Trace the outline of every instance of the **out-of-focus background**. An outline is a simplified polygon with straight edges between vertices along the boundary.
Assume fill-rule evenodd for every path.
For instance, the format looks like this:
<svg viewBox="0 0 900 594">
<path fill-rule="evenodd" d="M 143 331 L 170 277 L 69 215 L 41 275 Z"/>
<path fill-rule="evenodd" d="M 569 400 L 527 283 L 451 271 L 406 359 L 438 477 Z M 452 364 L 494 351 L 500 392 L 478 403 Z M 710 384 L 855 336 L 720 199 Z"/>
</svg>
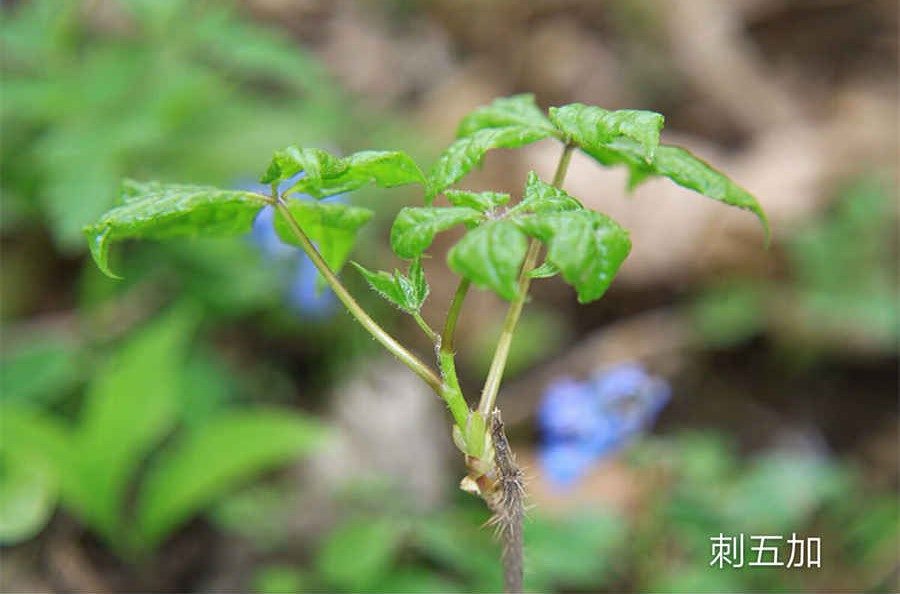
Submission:
<svg viewBox="0 0 900 594">
<path fill-rule="evenodd" d="M 606 298 L 582 307 L 558 280 L 538 281 L 515 344 L 499 402 L 528 481 L 531 507 L 526 526 L 526 588 L 536 591 L 898 590 L 898 347 L 900 308 L 897 292 L 897 4 L 890 0 L 633 0 L 351 1 L 21 0 L 2 4 L 2 180 L 0 528 L 3 591 L 496 591 L 502 586 L 498 554 L 482 504 L 456 488 L 463 469 L 442 404 L 362 332 L 327 293 L 317 293 L 310 263 L 262 232 L 238 239 L 129 243 L 113 255 L 123 281 L 106 279 L 89 260 L 81 228 L 115 203 L 121 177 L 251 188 L 273 151 L 293 143 L 345 153 L 367 148 L 403 148 L 427 167 L 453 137 L 459 117 L 500 95 L 532 92 L 543 107 L 577 101 L 609 108 L 648 108 L 666 114 L 665 142 L 685 145 L 753 192 L 769 214 L 774 235 L 768 250 L 754 218 L 658 180 L 625 194 L 625 173 L 575 156 L 565 189 L 630 229 L 635 248 Z M 465 392 L 477 395 L 505 307 L 497 297 L 476 290 L 462 316 L 457 348 Z M 519 193 L 528 170 L 551 176 L 560 146 L 544 140 L 519 152 L 493 152 L 466 187 Z M 398 265 L 387 246 L 388 225 L 399 206 L 422 201 L 416 190 L 359 192 L 341 199 L 378 210 L 353 258 L 383 270 Z M 821 537 L 821 568 L 750 567 L 753 535 L 782 535 L 780 562 L 788 562 L 790 538 Z M 428 359 L 431 350 L 412 322 L 369 294 L 354 270 L 342 273 L 352 291 L 393 331 Z M 440 256 L 453 241 L 448 237 L 425 266 L 433 291 L 423 314 L 437 323 L 455 285 Z M 661 411 L 617 411 L 615 392 L 649 386 L 669 400 Z M 575 443 L 542 428 L 561 416 L 607 433 L 599 447 Z M 744 567 L 712 566 L 711 536 L 746 537 Z M 625 413 L 641 415 L 640 430 L 621 430 Z"/>
</svg>

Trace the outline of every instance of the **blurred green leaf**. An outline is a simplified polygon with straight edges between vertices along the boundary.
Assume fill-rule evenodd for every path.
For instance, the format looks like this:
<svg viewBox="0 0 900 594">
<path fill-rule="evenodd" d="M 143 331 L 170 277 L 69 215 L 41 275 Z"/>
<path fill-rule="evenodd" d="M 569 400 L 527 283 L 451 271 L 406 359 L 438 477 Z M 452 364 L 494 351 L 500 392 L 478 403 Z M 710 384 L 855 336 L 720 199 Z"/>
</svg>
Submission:
<svg viewBox="0 0 900 594">
<path fill-rule="evenodd" d="M 311 577 L 291 565 L 269 564 L 259 568 L 254 573 L 251 590 L 260 594 L 291 594 L 308 591 L 312 589 Z"/>
<path fill-rule="evenodd" d="M 480 527 L 487 519 L 484 513 L 466 513 L 459 509 L 440 514 L 433 514 L 424 521 L 416 523 L 413 535 L 415 546 L 429 561 L 438 563 L 467 579 L 470 591 L 500 591 L 502 587 L 502 568 L 500 562 L 500 547 L 492 538 L 489 532 Z"/>
<path fill-rule="evenodd" d="M 342 591 L 362 591 L 371 589 L 388 575 L 395 556 L 406 528 L 403 523 L 387 517 L 368 518 L 348 520 L 331 532 L 323 544 L 315 561 L 317 570 L 330 586 Z"/>
<path fill-rule="evenodd" d="M 0 410 L 0 424 L 3 450 L 28 459 L 35 459 L 35 464 L 46 468 L 54 475 L 55 481 L 59 486 L 60 496 L 63 502 L 74 507 L 83 497 L 82 485 L 77 474 L 77 452 L 73 445 L 73 436 L 66 426 L 60 423 L 56 419 L 33 408 L 14 405 L 1 405 Z"/>
<path fill-rule="evenodd" d="M 527 236 L 512 222 L 507 220 L 489 221 L 470 231 L 448 252 L 447 261 L 451 269 L 456 273 L 470 280 L 478 286 L 490 289 L 505 299 L 513 300 L 518 292 L 518 276 L 528 248 Z"/>
<path fill-rule="evenodd" d="M 691 314 L 696 327 L 702 337 L 707 344 L 720 347 L 738 344 L 750 338 L 765 327 L 766 319 L 764 286 L 759 282 L 748 279 L 744 281 L 730 281 L 707 289 L 693 302 Z"/>
<path fill-rule="evenodd" d="M 69 391 L 84 373 L 79 365 L 77 348 L 70 337 L 57 335 L 39 335 L 33 337 L 13 351 L 4 355 L 0 363 L 0 401 L 30 406 L 44 407 L 57 401 Z"/>
<path fill-rule="evenodd" d="M 810 518 L 824 503 L 845 491 L 847 478 L 839 468 L 814 455 L 776 452 L 757 459 L 746 473 L 741 477 L 724 503 L 730 526 L 735 530 L 743 530 L 756 534 L 781 534 L 806 524 Z"/>
<path fill-rule="evenodd" d="M 57 493 L 57 479 L 46 460 L 25 454 L 20 451 L 4 448 L 0 450 L 0 545 L 12 545 L 30 539 L 39 533 L 48 522 L 55 508 Z"/>
<path fill-rule="evenodd" d="M 582 210 L 517 217 L 516 222 L 527 234 L 538 239 L 547 245 L 547 260 L 557 267 L 565 280 L 577 290 L 579 303 L 587 303 L 600 298 L 606 291 L 630 251 L 631 243 L 627 232 L 611 219 L 595 211 Z"/>
<path fill-rule="evenodd" d="M 603 582 L 603 578 L 616 564 L 616 556 L 625 542 L 626 528 L 622 520 L 613 515 L 585 514 L 577 514 L 564 518 L 535 517 L 525 522 L 526 562 L 525 584 L 527 588 L 539 591 L 551 591 L 561 588 L 573 588 L 594 589 Z"/>
<path fill-rule="evenodd" d="M 85 227 L 92 255 L 99 268 L 110 277 L 116 277 L 107 264 L 110 242 L 133 238 L 161 239 L 181 236 L 204 235 L 210 236 L 246 233 L 251 229 L 253 220 L 261 208 L 267 204 L 266 198 L 258 194 L 241 191 L 226 191 L 207 186 L 167 185 L 126 181 L 123 193 L 124 204 L 105 213 L 98 222 Z"/>
<path fill-rule="evenodd" d="M 564 314 L 556 309 L 541 308 L 538 304 L 530 304 L 528 315 L 521 318 L 509 352 L 506 369 L 507 376 L 512 377 L 530 369 L 562 349 L 569 338 L 570 324 Z M 503 317 L 481 325 L 477 332 L 467 345 L 459 354 L 475 373 L 485 374 L 489 371 L 489 367 L 498 337 L 502 333 Z"/>
<path fill-rule="evenodd" d="M 296 485 L 289 478 L 285 481 L 259 481 L 231 494 L 225 494 L 221 500 L 213 506 L 210 516 L 216 525 L 226 531 L 250 541 L 257 550 L 265 552 L 277 552 L 288 546 L 295 534 L 295 528 L 290 520 L 296 513 L 298 502 Z"/>
<path fill-rule="evenodd" d="M 432 243 L 436 234 L 461 224 L 473 224 L 483 219 L 483 214 L 471 208 L 463 207 L 440 208 L 436 207 L 404 207 L 398 214 L 391 229 L 390 240 L 393 251 L 402 258 L 411 259 L 419 257 Z"/>
<path fill-rule="evenodd" d="M 650 576 L 651 580 L 647 587 L 650 592 L 690 592 L 703 593 L 740 592 L 748 589 L 741 572 L 737 570 L 731 571 L 720 570 L 716 567 L 710 567 L 706 562 L 701 566 L 687 566 L 677 565 L 667 571 L 659 572 L 654 575 Z"/>
<path fill-rule="evenodd" d="M 437 592 L 445 593 L 466 592 L 471 591 L 442 576 L 435 571 L 422 567 L 402 567 L 392 569 L 386 577 L 376 584 L 372 591 L 384 592 L 416 594 L 414 593 L 429 594 Z"/>
<path fill-rule="evenodd" d="M 563 134 L 568 141 L 573 142 L 589 154 L 599 151 L 607 150 L 611 144 L 622 139 L 633 142 L 641 159 L 648 163 L 652 162 L 659 143 L 660 132 L 664 124 L 664 117 L 656 112 L 637 110 L 626 110 L 610 111 L 597 107 L 576 103 L 550 109 L 549 114 L 552 122 Z"/>
<path fill-rule="evenodd" d="M 182 437 L 163 452 L 150 469 L 143 483 L 139 497 L 133 547 L 143 551 L 152 550 L 174 530 L 193 515 L 242 483 L 264 471 L 287 462 L 319 445 L 324 437 L 323 428 L 312 419 L 295 412 L 258 409 L 239 412 L 225 412 Z"/>
<path fill-rule="evenodd" d="M 117 27 L 97 29 L 94 17 L 75 3 L 60 3 L 55 0 L 34 0 L 3 10 L 2 31 L 4 98 L 0 110 L 5 141 L 0 151 L 4 197 L 15 194 L 26 203 L 39 205 L 58 248 L 73 254 L 85 249 L 81 229 L 114 205 L 117 181 L 125 175 L 171 179 L 196 179 L 223 185 L 256 168 L 259 152 L 292 140 L 341 142 L 348 119 L 354 120 L 346 100 L 313 57 L 277 28 L 247 20 L 233 2 L 199 4 L 187 1 L 117 2 L 117 17 L 128 23 L 127 33 Z"/>
<path fill-rule="evenodd" d="M 350 255 L 356 242 L 359 231 L 372 217 L 372 211 L 364 208 L 340 204 L 325 204 L 304 200 L 288 200 L 287 207 L 301 228 L 312 241 L 323 258 L 335 274 L 340 272 Z M 282 241 L 300 247 L 300 242 L 294 234 L 289 224 L 280 212 L 276 212 L 274 224 L 275 230 Z"/>
<path fill-rule="evenodd" d="M 818 328 L 836 328 L 834 335 L 844 338 L 849 330 L 863 333 L 870 341 L 888 350 L 896 350 L 900 333 L 900 301 L 897 294 L 897 278 L 895 233 L 897 217 L 886 181 L 874 174 L 854 181 L 841 194 L 829 215 L 802 228 L 788 241 L 788 253 L 796 281 L 796 288 L 800 302 Z"/>
<path fill-rule="evenodd" d="M 125 344 L 100 371 L 88 387 L 81 415 L 80 425 L 76 433 L 77 465 L 83 497 L 77 504 L 78 510 L 92 527 L 112 542 L 121 544 L 125 506 L 129 484 L 134 478 L 144 459 L 172 428 L 177 418 L 183 363 L 195 323 L 190 310 L 175 310 L 166 317 L 153 322 Z"/>
</svg>

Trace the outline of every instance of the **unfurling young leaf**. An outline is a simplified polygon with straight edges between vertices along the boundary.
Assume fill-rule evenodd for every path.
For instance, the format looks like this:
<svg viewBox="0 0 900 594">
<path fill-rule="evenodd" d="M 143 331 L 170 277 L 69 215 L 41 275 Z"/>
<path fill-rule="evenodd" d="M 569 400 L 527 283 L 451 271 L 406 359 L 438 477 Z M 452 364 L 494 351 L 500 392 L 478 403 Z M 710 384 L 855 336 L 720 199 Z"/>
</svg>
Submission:
<svg viewBox="0 0 900 594">
<path fill-rule="evenodd" d="M 549 261 L 545 261 L 539 266 L 529 272 L 529 276 L 533 279 L 551 278 L 557 275 L 560 271 L 558 267 Z"/>
<path fill-rule="evenodd" d="M 490 192 L 482 192 L 478 193 L 474 192 L 458 190 L 447 190 L 445 193 L 446 198 L 453 206 L 466 207 L 472 208 L 484 213 L 489 212 L 509 202 L 510 196 L 504 193 Z"/>
<path fill-rule="evenodd" d="M 540 213 L 580 210 L 584 208 L 580 202 L 562 190 L 544 182 L 533 171 L 528 174 L 522 201 L 510 209 L 509 214 L 512 215 L 523 212 Z"/>
<path fill-rule="evenodd" d="M 371 183 L 386 188 L 416 183 L 425 184 L 425 178 L 415 161 L 407 154 L 401 151 L 362 151 L 345 158 L 336 157 L 321 149 L 309 149 L 292 146 L 275 153 L 267 172 L 261 177 L 261 182 L 269 184 L 284 181 L 301 172 L 305 175 L 284 193 L 302 192 L 318 198 L 322 198 L 355 190 Z"/>
<path fill-rule="evenodd" d="M 84 228 L 93 258 L 101 271 L 113 278 L 118 278 L 111 270 L 108 263 L 109 247 L 112 242 L 132 238 L 163 239 L 172 237 L 201 235 L 208 236 L 232 235 L 248 232 L 257 213 L 269 200 L 264 196 L 248 191 L 228 191 L 206 186 L 170 185 L 155 183 L 142 183 L 129 180 L 123 184 L 123 204 L 105 213 L 98 222 Z"/>
<path fill-rule="evenodd" d="M 533 95 L 525 94 L 496 100 L 492 104 L 477 109 L 464 118 L 458 129 L 457 140 L 446 149 L 430 171 L 426 200 L 429 204 L 434 197 L 464 177 L 467 173 L 480 164 L 488 150 L 503 148 L 517 148 L 557 134 L 554 127 L 535 103 Z"/>
<path fill-rule="evenodd" d="M 447 258 L 449 265 L 454 272 L 470 280 L 478 286 L 489 288 L 505 299 L 513 300 L 518 292 L 518 277 L 529 244 L 524 233 L 510 220 L 488 221 L 467 233 L 449 252 Z"/>
<path fill-rule="evenodd" d="M 321 255 L 333 272 L 338 273 L 346 262 L 354 246 L 360 228 L 371 219 L 373 213 L 368 209 L 336 203 L 325 203 L 297 200 L 287 200 L 287 207 L 302 229 L 313 242 Z M 300 245 L 291 228 L 280 212 L 277 212 L 274 221 L 275 230 L 282 240 L 293 245 Z"/>
<path fill-rule="evenodd" d="M 372 289 L 385 299 L 407 313 L 414 314 L 419 312 L 428 294 L 429 290 L 420 261 L 416 260 L 410 265 L 408 277 L 395 270 L 392 274 L 385 271 L 372 272 L 355 262 L 353 264 L 365 278 Z"/>
<path fill-rule="evenodd" d="M 460 224 L 470 224 L 475 223 L 483 219 L 483 215 L 477 210 L 466 207 L 451 207 L 447 208 L 431 207 L 405 207 L 398 213 L 391 230 L 390 239 L 393 251 L 401 258 L 412 259 L 419 257 L 432 243 L 436 234 Z"/>
</svg>

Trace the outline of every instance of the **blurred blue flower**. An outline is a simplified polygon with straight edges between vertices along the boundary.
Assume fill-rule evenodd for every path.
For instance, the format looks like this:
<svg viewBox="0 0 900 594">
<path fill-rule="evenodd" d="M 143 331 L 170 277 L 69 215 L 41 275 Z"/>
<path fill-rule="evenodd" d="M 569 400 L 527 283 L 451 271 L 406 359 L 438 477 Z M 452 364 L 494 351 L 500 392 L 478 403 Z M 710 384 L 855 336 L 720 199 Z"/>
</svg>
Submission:
<svg viewBox="0 0 900 594">
<path fill-rule="evenodd" d="M 538 419 L 542 435 L 542 441 L 539 457 L 541 466 L 551 482 L 560 487 L 571 486 L 587 472 L 592 464 L 626 445 L 640 432 L 651 424 L 670 398 L 671 388 L 663 379 L 649 375 L 641 365 L 628 363 L 598 372 L 582 383 L 569 378 L 558 379 L 548 387 L 539 409 Z"/>
<path fill-rule="evenodd" d="M 318 272 L 310 259 L 298 248 L 282 241 L 278 236 L 273 227 L 275 208 L 266 205 L 260 212 L 254 221 L 250 237 L 268 259 L 280 262 L 287 262 L 291 270 L 291 274 L 286 291 L 286 301 L 295 310 L 307 316 L 325 318 L 334 313 L 337 303 L 333 292 L 318 281 Z M 282 193 L 304 176 L 302 172 L 280 183 L 278 189 Z M 268 188 L 256 183 L 240 184 L 243 189 L 265 193 L 269 192 Z M 322 202 L 343 202 L 342 194 L 323 199 Z M 290 199 L 314 200 L 311 196 L 295 194 Z"/>
</svg>

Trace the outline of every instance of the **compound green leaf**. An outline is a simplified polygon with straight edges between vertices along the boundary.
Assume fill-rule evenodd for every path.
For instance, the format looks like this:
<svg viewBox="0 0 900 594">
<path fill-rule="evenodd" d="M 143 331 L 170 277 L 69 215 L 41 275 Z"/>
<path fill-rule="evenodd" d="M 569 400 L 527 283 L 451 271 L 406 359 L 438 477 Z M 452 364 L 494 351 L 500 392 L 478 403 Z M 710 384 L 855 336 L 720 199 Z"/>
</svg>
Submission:
<svg viewBox="0 0 900 594">
<path fill-rule="evenodd" d="M 154 183 L 144 184 L 129 181 L 123 184 L 123 204 L 106 212 L 97 222 L 84 228 L 92 255 L 100 270 L 112 278 L 118 278 L 111 270 L 108 263 L 109 247 L 112 242 L 133 238 L 156 239 L 193 235 L 216 236 L 240 234 L 250 230 L 255 216 L 267 202 L 267 198 L 256 193 L 243 191 L 227 191 L 208 186 L 168 185 Z"/>
<path fill-rule="evenodd" d="M 425 177 L 411 156 L 401 151 L 362 151 L 340 160 L 347 167 L 334 170 L 338 172 L 333 175 L 323 175 L 316 177 L 306 175 L 290 188 L 286 192 L 301 192 L 320 198 L 352 191 L 372 183 L 380 187 L 387 188 L 416 183 L 425 184 Z"/>
<path fill-rule="evenodd" d="M 169 447 L 149 471 L 139 494 L 134 547 L 142 551 L 152 550 L 172 532 L 190 518 L 242 484 L 263 472 L 290 461 L 299 455 L 310 451 L 322 442 L 326 431 L 314 420 L 295 412 L 255 409 L 251 411 L 222 413 Z"/>
<path fill-rule="evenodd" d="M 355 244 L 359 231 L 371 218 L 373 213 L 368 209 L 336 203 L 322 203 L 305 200 L 289 200 L 287 204 L 289 210 L 301 228 L 314 243 L 325 261 L 335 273 L 339 272 L 349 257 Z M 274 225 L 277 235 L 286 242 L 299 247 L 300 243 L 280 211 L 275 213 Z"/>
<path fill-rule="evenodd" d="M 534 94 L 521 94 L 497 99 L 489 105 L 478 108 L 463 118 L 458 128 L 457 134 L 458 138 L 469 136 L 480 130 L 487 128 L 498 128 L 511 126 L 544 131 L 549 135 L 555 133 L 554 127 L 534 101 Z"/>
<path fill-rule="evenodd" d="M 550 109 L 550 119 L 566 138 L 590 154 L 595 150 L 602 151 L 615 141 L 623 138 L 633 142 L 642 160 L 646 162 L 652 162 L 659 143 L 660 132 L 664 124 L 664 117 L 659 113 L 640 110 L 624 110 L 610 111 L 597 107 L 577 103 Z"/>
<path fill-rule="evenodd" d="M 584 209 L 579 201 L 562 190 L 544 182 L 532 170 L 527 177 L 523 200 L 512 208 L 508 214 L 513 215 L 521 212 L 544 213 L 580 210 Z"/>
<path fill-rule="evenodd" d="M 450 203 L 455 206 L 472 208 L 481 212 L 489 212 L 509 202 L 510 196 L 504 193 L 490 192 L 482 192 L 478 193 L 474 192 L 458 190 L 447 190 L 444 194 Z"/>
<path fill-rule="evenodd" d="M 506 220 L 488 222 L 468 232 L 449 252 L 447 257 L 449 265 L 454 272 L 470 280 L 477 285 L 488 288 L 507 300 L 513 300 L 518 292 L 517 280 L 527 250 L 528 242 L 526 236 L 512 221 Z"/>
<path fill-rule="evenodd" d="M 80 513 L 89 525 L 114 544 L 119 544 L 128 488 L 144 459 L 172 428 L 177 418 L 183 364 L 194 323 L 194 316 L 186 310 L 177 310 L 164 319 L 154 323 L 128 342 L 107 364 L 88 388 L 75 444 L 78 453 L 76 462 L 85 497 L 78 504 Z"/>
<path fill-rule="evenodd" d="M 466 207 L 404 207 L 398 214 L 392 226 L 390 238 L 393 251 L 401 258 L 412 259 L 421 255 L 432 243 L 436 234 L 460 224 L 473 224 L 483 219 L 483 215 L 477 210 Z"/>
<path fill-rule="evenodd" d="M 541 128 L 525 127 L 517 125 L 493 128 L 484 128 L 475 131 L 470 135 L 457 139 L 442 153 L 430 171 L 426 199 L 429 204 L 435 196 L 454 184 L 482 162 L 487 152 L 493 149 L 504 148 L 517 148 L 550 136 L 552 131 Z"/>
<path fill-rule="evenodd" d="M 565 280 L 575 288 L 580 303 L 588 303 L 601 297 L 609 286 L 630 250 L 631 245 L 627 232 L 611 219 L 593 211 L 582 210 L 517 217 L 516 221 L 527 234 L 540 240 L 547 246 L 547 260 L 558 269 Z"/>
</svg>

